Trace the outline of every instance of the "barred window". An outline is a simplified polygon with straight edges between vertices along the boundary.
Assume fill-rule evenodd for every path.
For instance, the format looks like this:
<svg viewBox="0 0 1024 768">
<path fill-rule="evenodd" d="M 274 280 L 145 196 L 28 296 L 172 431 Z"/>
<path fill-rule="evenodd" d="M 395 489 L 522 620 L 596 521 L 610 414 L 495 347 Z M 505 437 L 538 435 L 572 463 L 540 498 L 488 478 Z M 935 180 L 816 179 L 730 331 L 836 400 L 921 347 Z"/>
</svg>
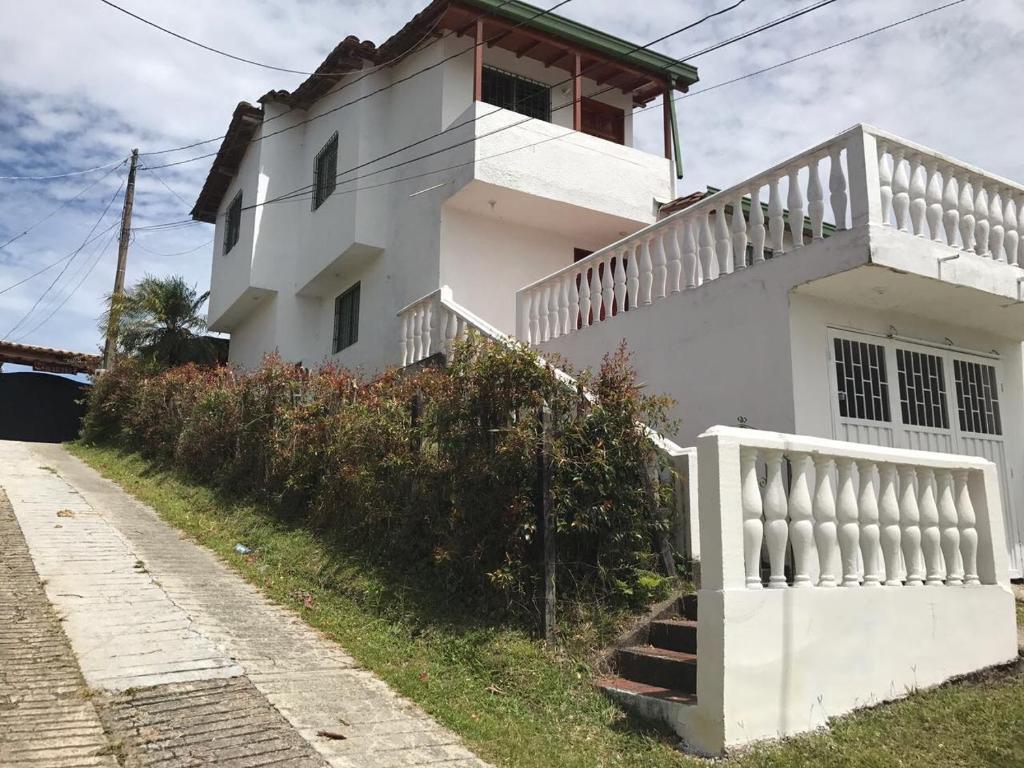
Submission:
<svg viewBox="0 0 1024 768">
<path fill-rule="evenodd" d="M 313 210 L 317 210 L 336 188 L 337 172 L 338 136 L 336 131 L 317 155 L 315 161 L 315 172 L 313 206 Z"/>
<path fill-rule="evenodd" d="M 242 206 L 242 192 L 239 191 L 230 205 L 226 214 L 224 232 L 223 254 L 227 254 L 238 241 L 240 237 L 240 230 Z"/>
<path fill-rule="evenodd" d="M 961 431 L 981 434 L 1002 435 L 1002 429 L 995 367 L 963 360 L 954 360 L 954 373 L 956 388 L 959 422 Z"/>
<path fill-rule="evenodd" d="M 949 429 L 949 420 L 947 404 L 944 366 L 942 357 L 934 355 L 902 349 L 896 349 L 902 420 L 904 424 L 944 429 Z"/>
<path fill-rule="evenodd" d="M 551 116 L 550 90 L 547 85 L 491 67 L 484 67 L 482 74 L 482 98 L 484 102 L 534 118 L 550 122 Z"/>
<path fill-rule="evenodd" d="M 836 338 L 834 343 L 836 374 L 840 415 L 845 418 L 849 418 L 887 422 L 891 421 L 885 354 L 883 346 Z"/>
<path fill-rule="evenodd" d="M 358 338 L 360 291 L 360 282 L 356 284 L 337 297 L 335 301 L 334 324 L 334 331 L 332 349 L 336 353 L 356 343 Z"/>
</svg>

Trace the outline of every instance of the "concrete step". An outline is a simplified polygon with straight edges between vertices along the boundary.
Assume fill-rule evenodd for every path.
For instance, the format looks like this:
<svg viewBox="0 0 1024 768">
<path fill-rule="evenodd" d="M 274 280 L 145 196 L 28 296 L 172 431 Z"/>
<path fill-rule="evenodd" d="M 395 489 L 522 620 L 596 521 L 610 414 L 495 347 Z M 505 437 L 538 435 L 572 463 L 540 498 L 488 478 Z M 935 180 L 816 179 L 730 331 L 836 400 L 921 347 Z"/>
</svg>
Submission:
<svg viewBox="0 0 1024 768">
<path fill-rule="evenodd" d="M 646 645 L 618 649 L 616 653 L 616 668 L 619 676 L 632 681 L 693 694 L 696 690 L 697 656 L 693 654 Z"/>
<path fill-rule="evenodd" d="M 692 654 L 697 653 L 697 622 L 689 619 L 664 619 L 650 622 L 649 641 L 651 645 L 660 648 Z"/>
<path fill-rule="evenodd" d="M 696 695 L 673 689 L 641 683 L 616 676 L 599 677 L 595 682 L 597 686 L 606 692 L 648 697 L 674 703 L 695 705 L 697 701 Z"/>
</svg>

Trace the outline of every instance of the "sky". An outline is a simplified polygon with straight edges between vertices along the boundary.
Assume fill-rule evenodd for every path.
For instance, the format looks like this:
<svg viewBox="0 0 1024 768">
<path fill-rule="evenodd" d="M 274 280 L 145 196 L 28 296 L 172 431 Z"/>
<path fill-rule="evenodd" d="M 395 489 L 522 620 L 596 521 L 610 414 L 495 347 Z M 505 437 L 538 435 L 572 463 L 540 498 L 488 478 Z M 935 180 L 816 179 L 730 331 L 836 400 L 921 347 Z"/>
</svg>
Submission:
<svg viewBox="0 0 1024 768">
<path fill-rule="evenodd" d="M 0 245 L 32 228 L 0 250 L 0 339 L 94 353 L 102 343 L 96 320 L 114 279 L 117 227 L 127 166 L 117 165 L 135 146 L 145 153 L 222 135 L 238 100 L 254 101 L 270 89 L 293 89 L 304 77 L 263 69 L 206 52 L 144 25 L 95 0 L 0 0 L 0 176 L 47 176 L 115 164 L 92 173 L 47 180 L 0 180 Z M 684 173 L 678 192 L 732 185 L 861 121 L 875 125 L 1009 179 L 1024 181 L 1024 98 L 1024 3 L 1020 0 L 967 0 L 959 5 L 769 73 L 683 99 L 678 104 Z M 120 0 L 120 5 L 163 26 L 222 50 L 286 68 L 311 72 L 340 40 L 351 33 L 379 44 L 426 5 L 428 0 Z M 127 284 L 147 275 L 181 274 L 202 291 L 209 285 L 213 227 L 204 223 L 146 230 L 153 225 L 186 220 L 210 166 L 208 159 L 138 174 Z M 839 0 L 792 22 L 692 61 L 702 78 L 693 91 L 749 73 L 943 4 L 949 0 Z M 571 0 L 559 13 L 642 45 L 735 0 L 647 0 L 627 5 L 619 0 Z M 808 4 L 813 0 L 746 0 L 737 9 L 652 47 L 674 57 L 682 57 Z M 661 110 L 653 109 L 635 116 L 638 146 L 661 153 Z M 148 159 L 149 163 L 183 160 L 217 149 L 217 143 Z M 78 255 L 10 290 L 5 289 L 79 249 Z M 543 8 L 555 0 L 535 0 Z"/>
</svg>

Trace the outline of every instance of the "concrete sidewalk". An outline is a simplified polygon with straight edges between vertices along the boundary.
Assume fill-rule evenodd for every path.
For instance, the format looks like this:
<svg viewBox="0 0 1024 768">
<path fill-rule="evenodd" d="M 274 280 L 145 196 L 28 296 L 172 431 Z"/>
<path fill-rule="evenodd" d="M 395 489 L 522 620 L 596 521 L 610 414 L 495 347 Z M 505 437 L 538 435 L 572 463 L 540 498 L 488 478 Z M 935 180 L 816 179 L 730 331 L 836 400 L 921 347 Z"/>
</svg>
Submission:
<svg viewBox="0 0 1024 768">
<path fill-rule="evenodd" d="M 458 767 L 483 766 L 453 735 L 354 662 L 346 653 L 288 611 L 270 602 L 207 550 L 185 540 L 150 509 L 64 451 L 60 446 L 0 442 L 0 484 L 7 493 L 48 598 L 59 614 L 88 687 L 103 693 L 98 708 L 110 732 L 133 757 L 126 765 L 148 765 L 146 754 L 169 766 L 215 764 L 222 765 L 327 765 L 359 768 L 430 765 Z M 261 754 L 249 754 L 247 743 L 266 741 Z"/>
</svg>

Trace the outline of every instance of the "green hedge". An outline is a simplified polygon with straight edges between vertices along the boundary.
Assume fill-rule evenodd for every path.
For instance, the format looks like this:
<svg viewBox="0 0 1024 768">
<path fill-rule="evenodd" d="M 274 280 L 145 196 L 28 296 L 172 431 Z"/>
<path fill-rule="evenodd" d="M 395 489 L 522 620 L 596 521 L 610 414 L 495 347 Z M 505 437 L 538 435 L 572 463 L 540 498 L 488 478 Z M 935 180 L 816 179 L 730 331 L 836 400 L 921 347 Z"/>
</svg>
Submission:
<svg viewBox="0 0 1024 768">
<path fill-rule="evenodd" d="M 541 561 L 537 527 L 539 410 L 545 402 L 551 409 L 552 494 L 557 515 L 558 582 L 560 594 L 620 607 L 645 603 L 659 596 L 665 588 L 651 544 L 658 529 L 668 531 L 668 519 L 652 519 L 642 477 L 651 447 L 635 427 L 636 421 L 662 425 L 669 402 L 638 390 L 624 349 L 609 357 L 587 386 L 598 396 L 594 404 L 563 384 L 528 351 L 471 338 L 457 347 L 448 366 L 387 374 L 367 383 L 334 366 L 307 372 L 272 356 L 253 372 L 186 366 L 156 373 L 127 360 L 97 379 L 90 392 L 82 440 L 133 449 L 230 494 L 248 494 L 270 504 L 281 516 L 327 533 L 338 546 L 354 548 L 403 571 L 427 571 L 460 598 L 489 607 L 535 615 L 540 604 Z"/>
</svg>

